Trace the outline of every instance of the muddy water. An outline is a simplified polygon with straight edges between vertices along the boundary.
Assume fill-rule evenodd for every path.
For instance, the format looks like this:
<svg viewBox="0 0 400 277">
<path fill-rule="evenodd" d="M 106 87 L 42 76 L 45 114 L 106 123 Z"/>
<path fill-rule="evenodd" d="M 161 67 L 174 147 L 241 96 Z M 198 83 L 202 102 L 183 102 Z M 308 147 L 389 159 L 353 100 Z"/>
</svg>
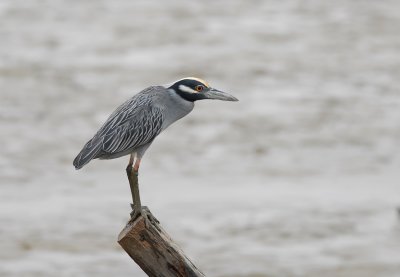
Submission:
<svg viewBox="0 0 400 277">
<path fill-rule="evenodd" d="M 0 276 L 144 276 L 116 243 L 116 237 L 129 215 L 129 190 L 124 173 L 127 159 L 93 162 L 79 172 L 71 167 L 74 156 L 117 105 L 147 85 L 168 83 L 184 76 L 202 76 L 215 87 L 230 92 L 240 99 L 239 103 L 198 102 L 193 113 L 163 133 L 146 154 L 141 170 L 142 199 L 201 269 L 210 276 L 400 276 L 400 229 L 395 210 L 400 203 L 399 173 L 400 119 L 400 21 L 398 1 L 213 1 L 199 2 L 171 1 L 167 4 L 153 1 L 0 1 L 0 183 Z"/>
</svg>

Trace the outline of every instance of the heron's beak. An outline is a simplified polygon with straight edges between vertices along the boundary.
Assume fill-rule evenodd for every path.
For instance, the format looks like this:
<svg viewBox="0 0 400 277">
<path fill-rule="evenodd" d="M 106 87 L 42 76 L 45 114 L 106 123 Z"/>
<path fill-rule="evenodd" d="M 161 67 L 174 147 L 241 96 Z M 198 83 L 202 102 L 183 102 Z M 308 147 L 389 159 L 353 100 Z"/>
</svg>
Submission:
<svg viewBox="0 0 400 277">
<path fill-rule="evenodd" d="M 205 99 L 213 99 L 227 101 L 237 101 L 239 100 L 235 97 L 229 94 L 218 90 L 213 88 L 211 88 L 209 89 L 203 93 L 205 97 Z"/>
</svg>

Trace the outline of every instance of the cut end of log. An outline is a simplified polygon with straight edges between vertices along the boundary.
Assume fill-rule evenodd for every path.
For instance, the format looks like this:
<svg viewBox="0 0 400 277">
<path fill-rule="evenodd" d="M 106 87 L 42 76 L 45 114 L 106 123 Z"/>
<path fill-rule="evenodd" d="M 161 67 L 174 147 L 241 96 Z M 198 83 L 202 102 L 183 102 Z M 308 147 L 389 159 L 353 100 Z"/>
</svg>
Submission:
<svg viewBox="0 0 400 277">
<path fill-rule="evenodd" d="M 150 276 L 180 276 L 184 277 L 188 276 L 192 277 L 205 276 L 186 256 L 180 248 L 165 231 L 160 225 L 159 222 L 146 207 L 143 207 L 143 214 L 133 221 L 129 221 L 125 227 L 120 233 L 118 237 L 118 242 L 133 260 L 141 267 L 144 272 Z"/>
</svg>

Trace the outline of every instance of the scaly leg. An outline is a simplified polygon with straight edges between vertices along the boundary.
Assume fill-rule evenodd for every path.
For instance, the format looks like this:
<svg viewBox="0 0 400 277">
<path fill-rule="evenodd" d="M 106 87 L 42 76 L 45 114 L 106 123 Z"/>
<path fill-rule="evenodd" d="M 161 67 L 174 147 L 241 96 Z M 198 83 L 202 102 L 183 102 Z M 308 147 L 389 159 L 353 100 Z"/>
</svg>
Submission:
<svg viewBox="0 0 400 277">
<path fill-rule="evenodd" d="M 138 172 L 140 164 L 140 159 L 136 159 L 133 169 L 132 166 L 134 158 L 134 154 L 131 154 L 130 158 L 129 163 L 126 169 L 127 174 L 130 185 L 133 203 L 131 206 L 133 210 L 131 213 L 131 220 L 133 220 L 140 216 L 142 213 L 142 208 L 140 198 L 138 180 Z"/>
<path fill-rule="evenodd" d="M 140 198 L 138 180 L 138 173 L 140 165 L 141 159 L 137 157 L 133 166 L 134 155 L 131 154 L 130 160 L 128 165 L 126 169 L 127 174 L 130 185 L 133 203 L 131 205 L 132 209 L 130 222 L 132 222 L 140 216 L 144 217 L 146 228 L 152 223 L 157 229 L 159 221 L 152 215 L 146 206 L 141 207 L 141 202 Z"/>
</svg>

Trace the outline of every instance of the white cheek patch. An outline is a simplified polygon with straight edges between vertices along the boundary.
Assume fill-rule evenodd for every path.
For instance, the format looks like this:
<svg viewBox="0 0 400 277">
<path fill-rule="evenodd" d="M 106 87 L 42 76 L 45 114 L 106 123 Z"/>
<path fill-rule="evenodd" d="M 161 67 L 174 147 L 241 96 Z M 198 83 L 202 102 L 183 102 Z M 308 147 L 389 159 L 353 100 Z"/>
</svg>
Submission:
<svg viewBox="0 0 400 277">
<path fill-rule="evenodd" d="M 189 93 L 197 93 L 197 91 L 190 88 L 190 87 L 183 85 L 179 85 L 179 89 L 182 91 Z"/>
</svg>

